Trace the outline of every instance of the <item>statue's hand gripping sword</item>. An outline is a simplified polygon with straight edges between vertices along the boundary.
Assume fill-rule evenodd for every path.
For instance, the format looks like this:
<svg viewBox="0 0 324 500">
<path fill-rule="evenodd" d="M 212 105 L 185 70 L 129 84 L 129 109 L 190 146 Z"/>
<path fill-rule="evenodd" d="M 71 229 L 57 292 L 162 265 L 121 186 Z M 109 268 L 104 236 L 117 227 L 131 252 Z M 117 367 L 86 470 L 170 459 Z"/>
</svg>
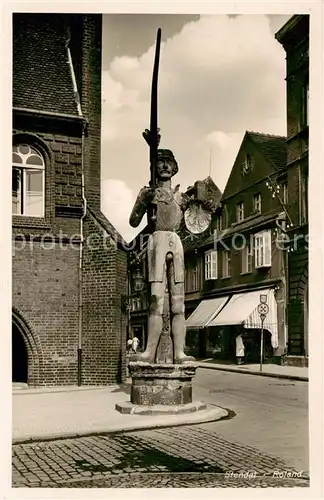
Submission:
<svg viewBox="0 0 324 500">
<path fill-rule="evenodd" d="M 159 28 L 157 32 L 157 36 L 153 71 L 151 95 L 151 105 L 150 126 L 150 130 L 146 129 L 143 133 L 143 136 L 150 148 L 150 187 L 154 190 L 156 187 L 156 176 L 157 154 L 160 137 L 158 125 L 158 100 L 157 96 L 158 84 L 158 75 L 160 54 L 161 36 L 161 29 Z M 155 232 L 156 214 L 156 206 L 152 202 L 148 209 L 148 220 L 149 228 L 151 233 Z"/>
</svg>

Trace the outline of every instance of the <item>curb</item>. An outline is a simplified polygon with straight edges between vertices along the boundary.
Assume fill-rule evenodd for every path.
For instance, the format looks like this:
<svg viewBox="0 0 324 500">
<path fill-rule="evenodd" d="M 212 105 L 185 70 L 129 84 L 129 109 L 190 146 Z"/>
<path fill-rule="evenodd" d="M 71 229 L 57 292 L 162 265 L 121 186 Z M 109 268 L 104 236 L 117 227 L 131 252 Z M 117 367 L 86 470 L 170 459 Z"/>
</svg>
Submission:
<svg viewBox="0 0 324 500">
<path fill-rule="evenodd" d="M 112 391 L 118 389 L 118 385 L 114 384 L 115 385 L 99 386 L 53 386 L 46 388 L 31 387 L 25 388 L 12 388 L 12 395 L 24 396 L 32 394 L 43 395 L 53 394 L 58 393 L 77 392 L 90 391 L 94 391 L 107 390 L 108 387 Z"/>
<path fill-rule="evenodd" d="M 273 373 L 256 371 L 251 370 L 227 367 L 222 367 L 204 364 L 198 364 L 198 368 L 210 369 L 215 370 L 239 373 L 251 375 L 262 376 L 285 379 L 296 380 L 308 382 L 309 378 L 304 376 L 284 374 Z"/>
<path fill-rule="evenodd" d="M 199 412 L 195 412 L 188 414 L 182 414 L 180 419 L 180 415 L 172 415 L 172 417 L 178 417 L 176 421 L 168 420 L 152 422 L 149 419 L 145 422 L 130 423 L 130 425 L 122 425 L 110 428 L 104 427 L 93 430 L 83 430 L 78 432 L 72 431 L 67 431 L 44 435 L 36 435 L 20 438 L 12 438 L 12 445 L 24 444 L 75 438 L 124 432 L 128 432 L 146 430 L 160 428 L 165 428 L 186 425 L 192 425 L 222 420 L 228 418 L 229 414 L 227 409 L 209 404 L 206 410 L 202 410 Z M 144 417 L 138 416 L 133 417 L 138 420 Z"/>
</svg>

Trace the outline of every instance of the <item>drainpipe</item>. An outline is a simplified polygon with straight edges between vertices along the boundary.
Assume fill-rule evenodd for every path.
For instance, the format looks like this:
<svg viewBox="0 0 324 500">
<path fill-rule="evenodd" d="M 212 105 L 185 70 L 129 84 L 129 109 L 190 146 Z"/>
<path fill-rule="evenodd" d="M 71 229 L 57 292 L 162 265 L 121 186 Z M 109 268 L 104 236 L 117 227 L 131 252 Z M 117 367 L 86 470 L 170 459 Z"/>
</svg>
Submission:
<svg viewBox="0 0 324 500">
<path fill-rule="evenodd" d="M 82 329 L 83 307 L 83 296 L 82 292 L 83 280 L 82 281 L 83 275 L 82 271 L 83 267 L 83 258 L 84 236 L 83 227 L 84 219 L 86 215 L 87 211 L 87 201 L 85 195 L 84 168 L 84 158 L 85 136 L 85 123 L 84 121 L 82 131 L 82 143 L 81 178 L 81 193 L 82 197 L 83 211 L 82 215 L 80 219 L 80 239 L 79 262 L 79 305 L 79 311 L 78 318 L 79 316 L 78 339 L 78 386 L 82 386 Z"/>
<path fill-rule="evenodd" d="M 82 386 L 82 329 L 83 307 L 83 294 L 82 296 L 83 275 L 82 271 L 83 267 L 83 252 L 84 242 L 83 225 L 87 210 L 87 201 L 85 195 L 84 168 L 85 133 L 86 125 L 82 112 L 79 93 L 77 88 L 77 84 L 74 71 L 71 53 L 69 46 L 71 36 L 69 28 L 67 26 L 67 36 L 66 47 L 74 94 L 77 106 L 78 116 L 83 119 L 81 146 L 81 191 L 83 210 L 80 220 L 80 244 L 79 255 L 78 278 L 78 289 L 79 293 L 78 300 L 78 338 L 77 361 L 77 372 L 78 386 Z"/>
</svg>

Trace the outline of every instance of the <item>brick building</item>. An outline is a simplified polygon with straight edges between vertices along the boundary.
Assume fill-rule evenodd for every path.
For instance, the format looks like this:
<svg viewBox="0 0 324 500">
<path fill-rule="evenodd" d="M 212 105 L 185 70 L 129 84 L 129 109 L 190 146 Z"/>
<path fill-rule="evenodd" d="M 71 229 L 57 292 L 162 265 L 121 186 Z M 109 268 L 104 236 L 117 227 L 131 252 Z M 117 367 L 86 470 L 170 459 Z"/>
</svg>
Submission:
<svg viewBox="0 0 324 500">
<path fill-rule="evenodd" d="M 288 355 L 286 359 L 286 363 L 307 365 L 308 355 L 308 155 L 309 111 L 308 101 L 309 91 L 309 15 L 294 15 L 288 21 L 276 34 L 276 38 L 282 45 L 286 53 L 287 127 L 287 162 L 288 208 L 293 223 L 287 230 L 290 242 L 288 246 L 289 284 L 288 309 Z"/>
<path fill-rule="evenodd" d="M 126 323 L 121 311 L 121 298 L 126 288 L 126 256 L 123 239 L 100 211 L 100 140 L 101 118 L 101 15 L 13 14 L 13 142 L 12 233 L 13 242 L 12 341 L 13 381 L 26 382 L 31 386 L 48 385 L 79 385 L 115 383 L 123 380 L 125 373 Z"/>
<path fill-rule="evenodd" d="M 278 361 L 286 350 L 285 306 L 286 296 L 286 252 L 277 241 L 280 230 L 280 220 L 286 217 L 287 186 L 286 165 L 286 138 L 251 132 L 246 132 L 221 199 L 221 205 L 215 212 L 210 235 L 203 235 L 196 241 L 189 242 L 185 245 L 186 265 L 189 269 L 186 285 L 187 323 L 187 346 L 200 357 L 213 354 L 228 358 L 235 357 L 235 336 L 244 328 L 247 358 L 251 361 L 258 361 L 260 354 L 260 343 L 261 321 L 256 309 L 260 301 L 260 294 L 266 294 L 270 311 L 264 324 L 265 332 L 265 354 L 267 358 L 277 357 Z"/>
</svg>

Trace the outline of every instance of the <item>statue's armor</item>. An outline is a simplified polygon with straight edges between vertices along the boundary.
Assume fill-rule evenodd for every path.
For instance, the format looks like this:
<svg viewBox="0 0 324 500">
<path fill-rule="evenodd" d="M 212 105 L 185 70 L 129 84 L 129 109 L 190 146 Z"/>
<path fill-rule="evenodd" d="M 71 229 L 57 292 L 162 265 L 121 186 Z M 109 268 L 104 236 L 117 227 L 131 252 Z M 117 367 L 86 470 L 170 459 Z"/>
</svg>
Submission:
<svg viewBox="0 0 324 500">
<path fill-rule="evenodd" d="M 149 282 L 166 282 L 166 254 L 170 252 L 173 254 L 173 264 L 175 283 L 184 282 L 184 260 L 182 243 L 175 231 L 179 230 L 183 215 L 181 206 L 182 200 L 181 192 L 170 189 L 157 188 L 154 197 L 153 202 L 156 206 L 156 231 L 149 237 L 147 250 L 148 260 L 148 275 Z"/>
<path fill-rule="evenodd" d="M 182 199 L 182 194 L 178 191 L 175 192 L 171 189 L 166 189 L 159 187 L 155 191 L 153 202 L 156 206 L 156 231 L 176 231 L 179 229 L 183 216 L 182 207 L 181 209 Z"/>
</svg>

